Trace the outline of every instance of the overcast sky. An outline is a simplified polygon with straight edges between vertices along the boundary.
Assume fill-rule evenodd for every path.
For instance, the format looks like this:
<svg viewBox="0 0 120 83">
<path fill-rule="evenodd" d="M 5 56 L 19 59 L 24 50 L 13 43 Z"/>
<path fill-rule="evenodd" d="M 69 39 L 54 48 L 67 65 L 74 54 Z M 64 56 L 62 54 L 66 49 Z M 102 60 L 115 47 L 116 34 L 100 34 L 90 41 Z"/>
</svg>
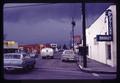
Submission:
<svg viewBox="0 0 120 83">
<path fill-rule="evenodd" d="M 81 35 L 82 37 L 81 11 L 81 4 L 79 3 L 59 3 L 55 4 L 41 3 L 34 3 L 30 4 L 24 3 L 19 4 L 15 3 L 4 4 L 4 22 L 4 33 L 6 36 L 5 40 L 14 40 L 21 44 L 25 44 L 44 43 L 50 43 L 65 44 L 69 44 L 70 40 L 70 33 L 72 29 L 71 21 L 73 16 L 76 23 L 75 30 L 75 35 Z M 89 27 L 104 11 L 109 7 L 110 3 L 88 3 L 90 4 L 86 4 L 86 27 Z"/>
</svg>

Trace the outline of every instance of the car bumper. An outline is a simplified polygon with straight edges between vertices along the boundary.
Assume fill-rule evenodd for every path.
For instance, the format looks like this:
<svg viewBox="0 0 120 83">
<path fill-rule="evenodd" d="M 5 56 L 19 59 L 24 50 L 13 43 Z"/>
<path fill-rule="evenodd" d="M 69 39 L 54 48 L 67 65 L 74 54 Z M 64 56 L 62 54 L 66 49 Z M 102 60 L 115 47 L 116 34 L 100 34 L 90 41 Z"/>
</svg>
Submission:
<svg viewBox="0 0 120 83">
<path fill-rule="evenodd" d="M 19 66 L 4 66 L 4 69 L 7 70 L 12 70 L 19 69 L 23 69 L 23 67 Z"/>
<path fill-rule="evenodd" d="M 62 58 L 62 60 L 72 61 L 76 61 L 76 59 L 74 58 Z"/>
<path fill-rule="evenodd" d="M 48 55 L 50 54 L 46 55 L 40 55 L 43 57 L 54 56 L 52 55 Z"/>
</svg>

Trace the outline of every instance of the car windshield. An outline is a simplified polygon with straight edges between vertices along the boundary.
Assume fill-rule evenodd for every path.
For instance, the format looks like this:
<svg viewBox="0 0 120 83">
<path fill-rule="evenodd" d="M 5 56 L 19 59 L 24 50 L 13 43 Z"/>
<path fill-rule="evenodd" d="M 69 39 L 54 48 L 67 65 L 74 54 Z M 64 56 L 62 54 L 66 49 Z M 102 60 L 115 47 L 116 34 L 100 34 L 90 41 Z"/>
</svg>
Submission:
<svg viewBox="0 0 120 83">
<path fill-rule="evenodd" d="M 14 53 L 18 52 L 18 49 L 4 49 L 4 53 Z"/>
<path fill-rule="evenodd" d="M 20 55 L 18 55 L 14 54 L 16 55 L 4 55 L 4 59 L 20 59 Z"/>
<path fill-rule="evenodd" d="M 65 54 L 74 54 L 74 52 L 72 51 L 65 51 Z"/>
</svg>

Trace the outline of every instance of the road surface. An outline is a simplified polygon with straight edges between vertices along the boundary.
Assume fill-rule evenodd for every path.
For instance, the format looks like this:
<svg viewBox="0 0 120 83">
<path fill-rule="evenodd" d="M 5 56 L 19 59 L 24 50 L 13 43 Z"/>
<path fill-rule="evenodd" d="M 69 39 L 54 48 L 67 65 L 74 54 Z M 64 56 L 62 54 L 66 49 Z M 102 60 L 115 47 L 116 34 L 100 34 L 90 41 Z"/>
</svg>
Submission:
<svg viewBox="0 0 120 83">
<path fill-rule="evenodd" d="M 116 77 L 116 75 L 114 74 L 103 74 L 89 73 L 83 72 L 81 71 L 76 63 L 77 62 L 63 62 L 60 60 L 61 54 L 62 53 L 57 53 L 55 54 L 54 55 L 54 59 L 42 59 L 40 55 L 38 56 L 40 57 L 36 58 L 36 64 L 34 69 L 26 72 L 20 71 L 16 71 L 8 73 L 4 73 L 4 79 L 11 80 L 47 80 L 52 79 L 55 80 L 53 79 L 57 80 L 55 79 L 63 80 L 61 79 L 66 80 L 75 79 L 79 80 L 84 79 L 115 79 Z"/>
</svg>

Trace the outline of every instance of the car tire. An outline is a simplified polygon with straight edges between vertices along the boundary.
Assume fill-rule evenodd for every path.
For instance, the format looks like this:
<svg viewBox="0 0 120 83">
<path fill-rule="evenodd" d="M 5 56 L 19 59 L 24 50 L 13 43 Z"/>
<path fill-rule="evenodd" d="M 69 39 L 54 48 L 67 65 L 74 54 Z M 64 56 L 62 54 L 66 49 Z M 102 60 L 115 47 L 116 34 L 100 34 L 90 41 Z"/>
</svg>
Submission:
<svg viewBox="0 0 120 83">
<path fill-rule="evenodd" d="M 32 66 L 32 69 L 36 68 L 35 67 L 35 62 Z"/>
<path fill-rule="evenodd" d="M 33 65 L 29 65 L 28 68 L 28 70 L 32 70 L 33 69 Z"/>
<path fill-rule="evenodd" d="M 51 60 L 52 59 L 55 57 L 51 56 Z"/>
<path fill-rule="evenodd" d="M 25 70 L 25 72 L 29 70 L 29 69 L 28 65 L 24 67 L 23 70 L 24 72 Z"/>
<path fill-rule="evenodd" d="M 31 65 L 31 70 L 34 69 L 35 65 L 33 65 L 35 64 Z"/>
<path fill-rule="evenodd" d="M 46 57 L 42 57 L 42 59 L 46 59 Z"/>
</svg>

